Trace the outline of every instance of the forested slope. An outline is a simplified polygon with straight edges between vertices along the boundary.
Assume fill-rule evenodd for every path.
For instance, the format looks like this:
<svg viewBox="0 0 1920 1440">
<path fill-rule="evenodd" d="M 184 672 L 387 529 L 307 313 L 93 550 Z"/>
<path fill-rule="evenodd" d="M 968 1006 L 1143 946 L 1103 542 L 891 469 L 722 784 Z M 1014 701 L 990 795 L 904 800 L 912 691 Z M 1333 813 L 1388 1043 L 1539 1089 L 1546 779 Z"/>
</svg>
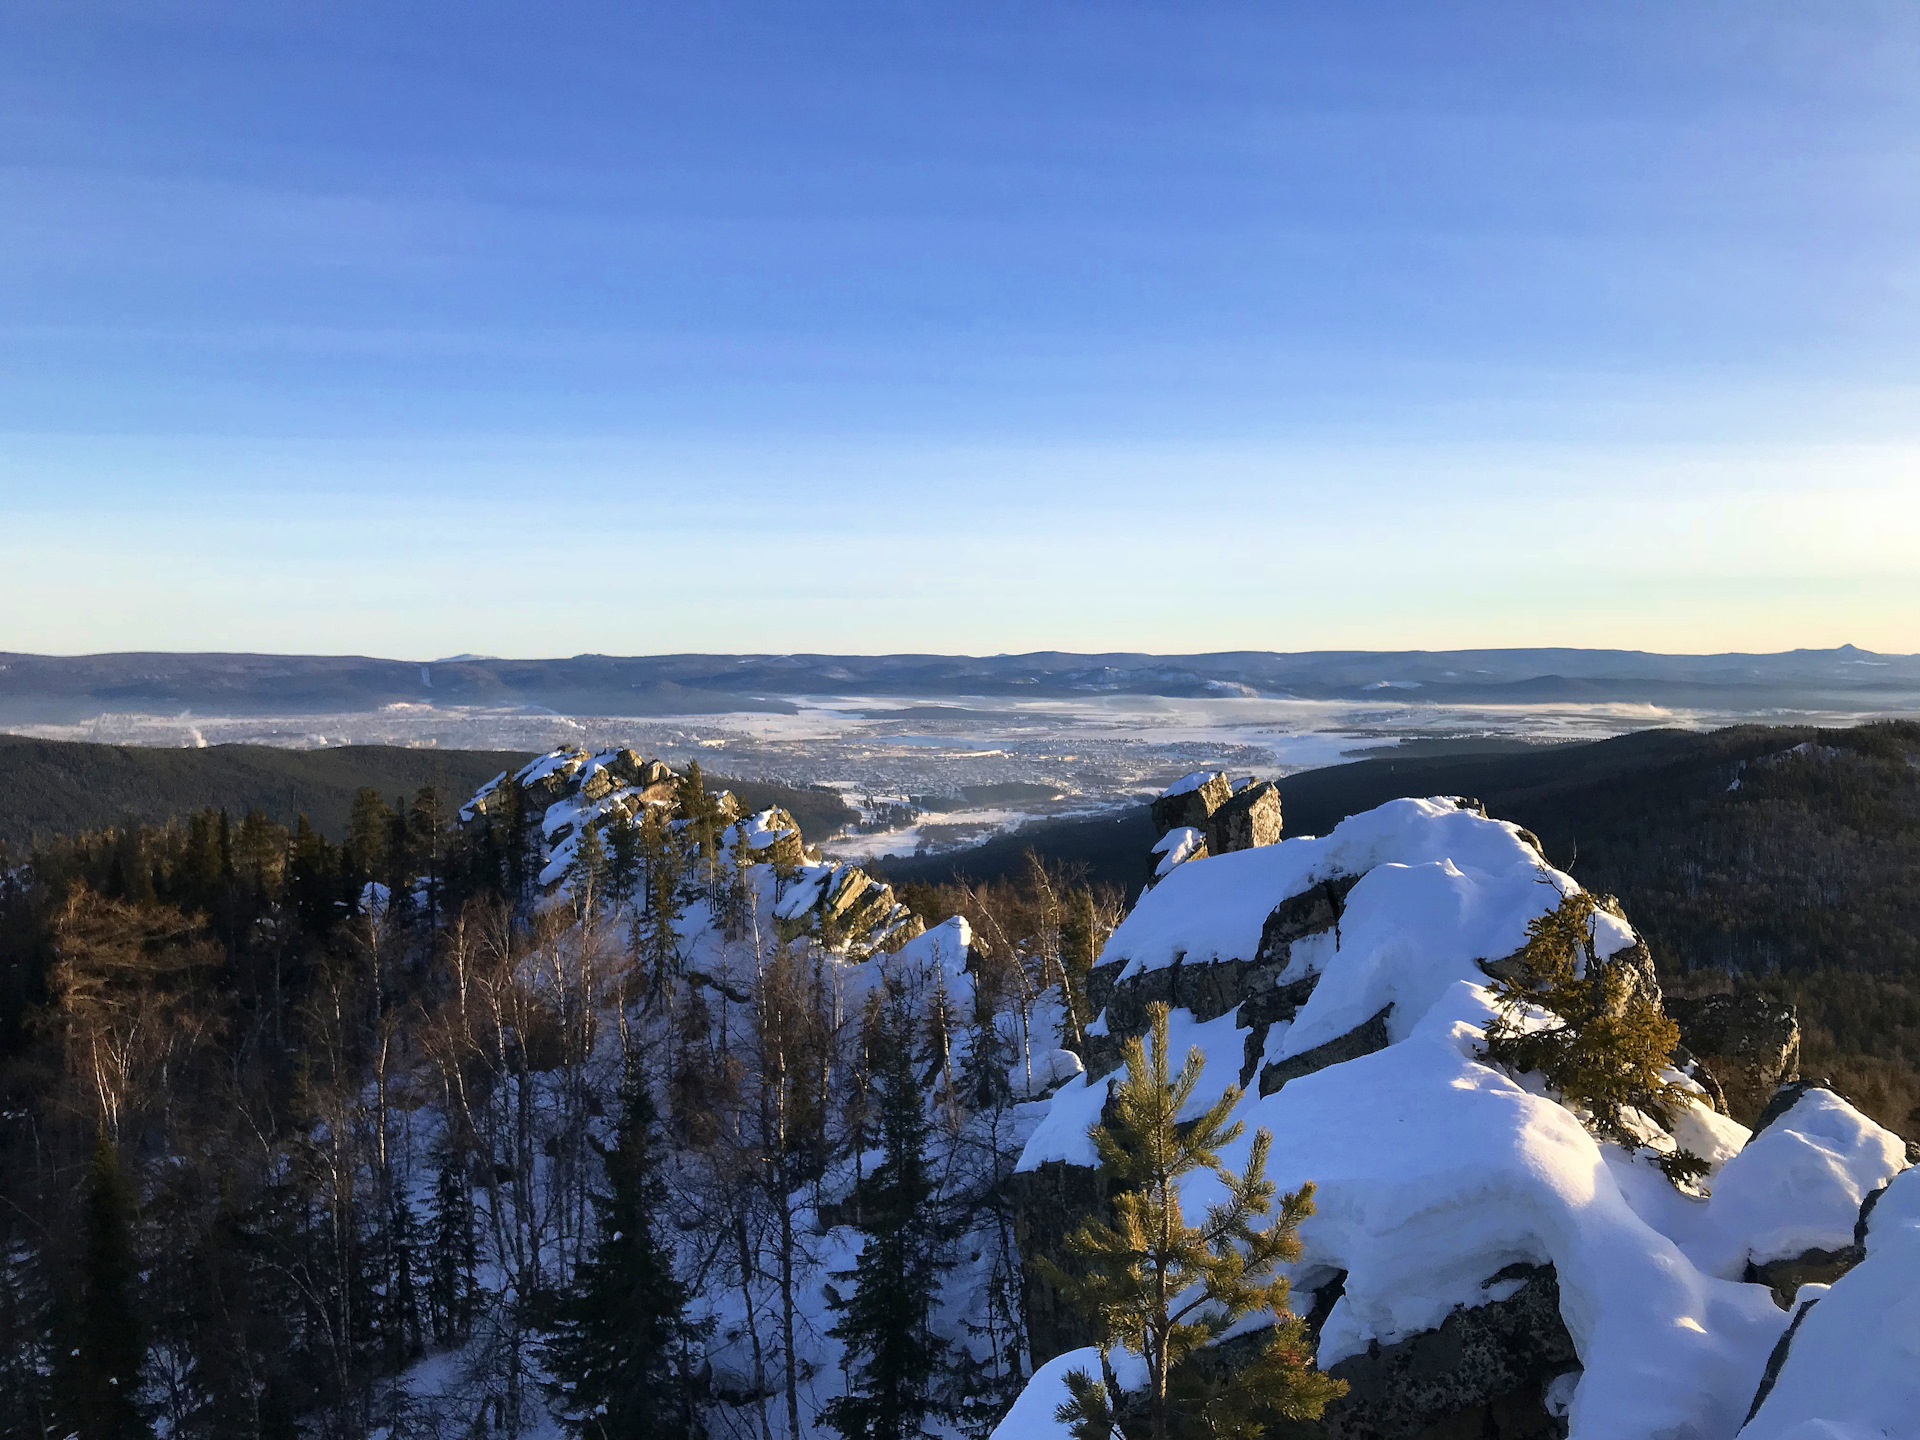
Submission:
<svg viewBox="0 0 1920 1440">
<path fill-rule="evenodd" d="M 523 753 L 377 746 L 351 746 L 305 750 L 256 745 L 224 745 L 195 749 L 153 748 L 52 741 L 0 734 L 0 843 L 20 850 L 39 838 L 101 829 L 130 819 L 152 825 L 201 809 L 227 810 L 236 821 L 251 809 L 290 827 L 303 812 L 315 830 L 337 839 L 344 836 L 355 794 L 369 786 L 392 799 L 431 785 L 447 798 L 463 798 L 504 770 L 516 768 L 530 758 Z M 828 836 L 854 817 L 832 792 L 728 778 L 722 782 L 755 808 L 778 804 L 790 811 L 811 835 Z"/>
</svg>

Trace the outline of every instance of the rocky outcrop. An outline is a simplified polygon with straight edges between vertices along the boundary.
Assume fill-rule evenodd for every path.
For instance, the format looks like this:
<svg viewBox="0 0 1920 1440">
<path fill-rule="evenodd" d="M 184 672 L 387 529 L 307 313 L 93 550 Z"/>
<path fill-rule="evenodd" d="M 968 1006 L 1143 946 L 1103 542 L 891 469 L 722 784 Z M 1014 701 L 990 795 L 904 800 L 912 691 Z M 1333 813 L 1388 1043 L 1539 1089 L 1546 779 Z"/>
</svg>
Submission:
<svg viewBox="0 0 1920 1440">
<path fill-rule="evenodd" d="M 1231 787 L 1224 773 L 1195 772 L 1170 788 L 1151 802 L 1151 816 L 1158 835 L 1163 837 L 1174 829 L 1188 827 L 1203 829 L 1211 815 L 1232 796 Z"/>
<path fill-rule="evenodd" d="M 1831 1284 L 1863 1258 L 1863 1250 L 1857 1245 L 1849 1245 L 1833 1250 L 1811 1249 L 1793 1257 L 1757 1264 L 1749 1261 L 1741 1277 L 1746 1283 L 1766 1285 L 1782 1310 L 1790 1309 L 1801 1286 L 1812 1283 Z"/>
<path fill-rule="evenodd" d="M 1711 1071 L 1725 1097 L 1727 1113 L 1746 1124 L 1754 1124 L 1782 1084 L 1798 1079 L 1800 1032 L 1794 1005 L 1752 992 L 1688 998 L 1676 996 L 1667 1000 L 1665 1009 L 1680 1029 L 1681 1041 L 1691 1055 Z"/>
<path fill-rule="evenodd" d="M 1204 826 L 1207 853 L 1214 856 L 1274 844 L 1281 838 L 1282 815 L 1279 791 L 1272 781 L 1265 781 L 1249 785 L 1233 794 L 1211 813 Z"/>
<path fill-rule="evenodd" d="M 1065 1237 L 1092 1216 L 1108 1218 L 1108 1192 L 1099 1171 L 1091 1167 L 1050 1160 L 1031 1170 L 1017 1171 L 1006 1179 L 1006 1194 L 1013 1217 L 1015 1238 L 1022 1260 L 1022 1298 L 1032 1359 L 1038 1365 L 1063 1352 L 1095 1342 L 1095 1337 L 1086 1319 L 1043 1277 L 1036 1262 L 1043 1257 L 1072 1273 L 1078 1265 L 1065 1249 Z"/>
<path fill-rule="evenodd" d="M 1655 963 L 1645 943 L 1636 933 L 1629 944 L 1602 953 L 1598 959 L 1605 968 L 1622 972 L 1627 982 L 1619 997 L 1621 1008 L 1636 998 L 1643 998 L 1657 1009 L 1665 1009 L 1666 1004 Z M 1525 952 L 1524 948 L 1497 959 L 1478 961 L 1479 968 L 1491 978 L 1515 981 L 1523 977 Z M 1625 923 L 1625 912 L 1616 897 L 1602 894 L 1595 897 L 1598 909 Z"/>
<path fill-rule="evenodd" d="M 892 889 L 853 866 L 821 866 L 819 852 L 806 844 L 794 817 L 778 806 L 743 818 L 738 800 L 729 791 L 707 792 L 697 816 L 683 812 L 687 782 L 663 763 L 627 749 L 596 752 L 564 748 L 550 752 L 485 787 L 460 809 L 461 824 L 493 823 L 512 806 L 544 844 L 540 884 L 548 895 L 560 894 L 571 882 L 571 866 L 586 828 L 607 832 L 649 811 L 688 841 L 697 819 L 703 835 L 712 832 L 725 859 L 771 867 L 778 879 L 774 911 L 775 932 L 782 942 L 811 936 L 830 951 L 855 957 L 895 948 L 924 931 L 924 924 L 899 902 Z"/>
<path fill-rule="evenodd" d="M 1345 1034 L 1302 1053 L 1269 1063 L 1260 1069 L 1259 1093 L 1264 1096 L 1277 1092 L 1288 1082 L 1340 1063 L 1382 1050 L 1389 1042 L 1386 1022 L 1392 1010 L 1390 1005 Z"/>
<path fill-rule="evenodd" d="M 1271 1024 L 1292 1018 L 1311 993 L 1315 977 L 1309 975 L 1282 988 L 1277 980 L 1290 964 L 1295 941 L 1337 929 L 1344 899 L 1359 877 L 1342 877 L 1328 880 L 1281 901 L 1268 916 L 1254 958 L 1218 960 L 1189 964 L 1180 956 L 1174 964 L 1119 979 L 1124 962 L 1111 962 L 1090 972 L 1084 989 L 1093 1012 L 1106 1011 L 1106 1036 L 1088 1036 L 1087 1069 L 1096 1077 L 1118 1066 L 1124 1037 L 1146 1033 L 1148 1007 L 1156 1001 L 1191 1011 L 1202 1022 L 1237 1010 L 1236 1025 L 1249 1031 L 1241 1085 L 1251 1084 Z"/>
<path fill-rule="evenodd" d="M 1289 962 L 1293 943 L 1306 937 L 1337 929 L 1347 896 L 1361 876 L 1337 876 L 1323 881 L 1300 893 L 1282 900 L 1265 920 L 1255 959 L 1262 964 L 1276 963 L 1284 967 Z"/>
<path fill-rule="evenodd" d="M 1566 1435 L 1565 1422 L 1553 1415 L 1548 1390 L 1556 1380 L 1579 1369 L 1579 1359 L 1560 1312 L 1558 1280 L 1552 1266 L 1512 1265 L 1483 1282 L 1483 1289 L 1507 1294 L 1481 1305 L 1456 1309 L 1437 1328 L 1386 1346 L 1374 1341 L 1365 1352 L 1330 1366 L 1330 1374 L 1349 1383 L 1349 1393 L 1329 1406 L 1321 1422 L 1324 1434 L 1341 1440 L 1449 1440 L 1453 1437 L 1497 1437 L 1501 1440 L 1548 1440 Z"/>
</svg>

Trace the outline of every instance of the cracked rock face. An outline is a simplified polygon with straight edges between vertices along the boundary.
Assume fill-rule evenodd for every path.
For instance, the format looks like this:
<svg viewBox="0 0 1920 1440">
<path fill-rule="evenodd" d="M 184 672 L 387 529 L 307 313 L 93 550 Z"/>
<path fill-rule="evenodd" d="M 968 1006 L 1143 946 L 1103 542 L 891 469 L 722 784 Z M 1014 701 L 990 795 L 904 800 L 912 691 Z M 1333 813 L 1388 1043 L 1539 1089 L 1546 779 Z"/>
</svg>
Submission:
<svg viewBox="0 0 1920 1440">
<path fill-rule="evenodd" d="M 1682 1044 L 1712 1072 L 1725 1096 L 1729 1114 L 1743 1123 L 1753 1125 L 1780 1085 L 1798 1079 L 1800 1032 L 1795 1007 L 1767 996 L 1748 994 L 1668 999 L 1665 1009 L 1680 1028 Z"/>
<path fill-rule="evenodd" d="M 1207 819 L 1204 826 L 1208 853 L 1215 856 L 1276 843 L 1281 837 L 1282 815 L 1279 791 L 1270 780 L 1246 787 L 1223 802 Z"/>
<path fill-rule="evenodd" d="M 1277 1092 L 1288 1082 L 1340 1063 L 1374 1053 L 1385 1048 L 1389 1042 L 1387 1020 L 1392 1008 L 1388 1006 L 1354 1029 L 1308 1051 L 1269 1063 L 1260 1070 L 1259 1093 L 1264 1096 Z"/>
<path fill-rule="evenodd" d="M 1552 1266 L 1513 1265 L 1484 1282 L 1488 1290 L 1512 1288 L 1511 1293 L 1478 1306 L 1455 1309 L 1436 1329 L 1384 1346 L 1375 1341 L 1366 1352 L 1335 1363 L 1328 1373 L 1349 1383 L 1348 1395 L 1328 1406 L 1321 1432 L 1338 1440 L 1447 1440 L 1452 1437 L 1499 1437 L 1503 1440 L 1542 1440 L 1566 1435 L 1565 1425 L 1548 1409 L 1548 1387 L 1580 1366 L 1572 1340 L 1560 1313 L 1558 1280 Z"/>
<path fill-rule="evenodd" d="M 1151 803 L 1151 816 L 1158 835 L 1163 837 L 1174 829 L 1184 827 L 1204 829 L 1210 816 L 1232 796 L 1231 787 L 1224 773 L 1216 773 L 1196 788 L 1158 797 Z"/>
</svg>

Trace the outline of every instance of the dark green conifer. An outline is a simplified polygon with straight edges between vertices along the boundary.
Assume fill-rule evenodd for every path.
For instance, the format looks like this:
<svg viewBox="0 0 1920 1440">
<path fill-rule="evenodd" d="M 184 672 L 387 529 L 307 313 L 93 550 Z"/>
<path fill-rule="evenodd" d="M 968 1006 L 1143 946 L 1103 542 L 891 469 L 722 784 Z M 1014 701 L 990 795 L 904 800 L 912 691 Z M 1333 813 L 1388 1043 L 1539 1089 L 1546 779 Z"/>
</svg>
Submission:
<svg viewBox="0 0 1920 1440">
<path fill-rule="evenodd" d="M 152 1432 L 139 1400 L 146 1347 L 138 1296 L 139 1272 L 133 1243 L 134 1199 L 120 1164 L 116 1146 L 103 1127 L 98 1137 L 87 1177 L 81 1220 L 84 1246 L 75 1283 L 62 1308 L 53 1359 L 52 1389 L 64 1436 L 70 1432 L 81 1440 L 149 1440 Z"/>
<path fill-rule="evenodd" d="M 593 1197 L 600 1236 L 590 1257 L 580 1264 L 547 1347 L 548 1366 L 558 1381 L 563 1410 L 574 1433 L 595 1440 L 686 1440 L 701 1433 L 692 1381 L 690 1350 L 700 1331 L 685 1318 L 689 1292 L 674 1274 L 670 1253 L 654 1229 L 668 1202 L 654 1152 L 655 1111 L 643 1080 L 636 1071 L 623 1086 L 615 1144 L 601 1148 L 606 1167 L 606 1188 Z"/>
<path fill-rule="evenodd" d="M 468 1335 L 477 1298 L 477 1243 L 471 1194 L 466 1173 L 466 1148 L 455 1139 L 443 1144 L 437 1158 L 429 1250 L 428 1311 L 435 1342 L 445 1345 L 463 1343 Z"/>
<path fill-rule="evenodd" d="M 1496 977 L 1491 985 L 1499 1010 L 1486 1029 L 1485 1058 L 1517 1072 L 1537 1071 L 1568 1103 L 1584 1112 L 1594 1133 L 1633 1151 L 1647 1142 L 1627 1112 L 1635 1109 L 1664 1124 L 1673 1110 L 1693 1102 L 1693 1093 L 1662 1075 L 1680 1038 L 1677 1026 L 1650 997 L 1634 987 L 1624 966 L 1606 964 L 1596 952 L 1594 917 L 1600 905 L 1589 891 L 1566 894 L 1553 910 L 1529 923 L 1527 940 L 1512 974 Z M 1708 1168 L 1703 1160 L 1682 1148 L 1659 1155 L 1660 1168 L 1677 1184 L 1694 1180 Z M 1550 1022 L 1541 1026 L 1527 1017 L 1545 1011 Z"/>
<path fill-rule="evenodd" d="M 822 1420 L 849 1440 L 914 1440 L 929 1433 L 935 1386 L 945 1359 L 946 1341 L 931 1330 L 931 1312 L 943 1269 L 933 1181 L 926 1156 L 928 1125 L 912 1060 L 915 1025 L 904 1000 L 894 996 L 876 1048 L 876 1091 L 885 1159 L 866 1181 L 859 1209 L 865 1243 L 853 1269 L 834 1278 L 853 1281 L 852 1294 L 832 1302 L 840 1317 L 830 1333 L 846 1345 L 849 1391 L 823 1407 Z"/>
<path fill-rule="evenodd" d="M 1075 1276 L 1043 1260 L 1040 1269 L 1093 1324 L 1102 1354 L 1103 1378 L 1075 1369 L 1066 1378 L 1071 1399 L 1055 1415 L 1081 1440 L 1252 1440 L 1280 1420 L 1315 1419 L 1347 1386 L 1314 1369 L 1302 1321 L 1289 1310 L 1289 1280 L 1272 1269 L 1300 1257 L 1297 1225 L 1313 1212 L 1311 1183 L 1273 1203 L 1276 1187 L 1264 1176 L 1271 1135 L 1257 1130 L 1244 1171 L 1236 1176 L 1217 1155 L 1244 1127 L 1229 1116 L 1241 1093 L 1232 1085 L 1204 1113 L 1183 1122 L 1205 1065 L 1201 1050 L 1193 1046 L 1177 1076 L 1169 1073 L 1168 1006 L 1150 1005 L 1151 1049 L 1137 1036 L 1125 1041 L 1126 1077 L 1115 1087 L 1102 1118 L 1089 1131 L 1114 1196 L 1112 1224 L 1091 1218 L 1066 1238 L 1067 1249 L 1087 1267 Z M 1238 1321 L 1263 1310 L 1274 1316 L 1267 1340 L 1248 1363 L 1226 1374 L 1199 1361 L 1203 1349 Z M 1203 1169 L 1215 1172 L 1227 1193 L 1198 1226 L 1186 1222 L 1180 1196 L 1180 1177 Z M 1106 1357 L 1117 1342 L 1144 1358 L 1148 1374 L 1144 1393 L 1121 1393 Z M 1272 1212 L 1272 1223 L 1256 1229 L 1253 1221 Z"/>
</svg>

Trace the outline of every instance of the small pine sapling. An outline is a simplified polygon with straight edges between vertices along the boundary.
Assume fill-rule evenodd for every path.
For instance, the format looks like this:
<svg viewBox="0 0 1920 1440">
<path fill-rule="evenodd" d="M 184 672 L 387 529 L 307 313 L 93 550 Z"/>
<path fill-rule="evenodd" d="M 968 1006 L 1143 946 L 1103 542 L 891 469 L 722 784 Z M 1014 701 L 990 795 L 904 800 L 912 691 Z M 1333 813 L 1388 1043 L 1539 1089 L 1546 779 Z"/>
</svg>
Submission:
<svg viewBox="0 0 1920 1440">
<path fill-rule="evenodd" d="M 1486 1029 L 1484 1058 L 1515 1073 L 1538 1072 L 1566 1103 L 1584 1112 L 1593 1133 L 1630 1151 L 1649 1146 L 1628 1111 L 1637 1111 L 1670 1126 L 1672 1112 L 1695 1101 L 1692 1092 L 1662 1074 L 1679 1039 L 1677 1026 L 1651 999 L 1634 989 L 1623 967 L 1605 964 L 1596 953 L 1593 918 L 1598 907 L 1593 894 L 1577 890 L 1528 925 L 1528 939 L 1511 974 L 1495 977 L 1491 986 L 1498 1010 Z M 1656 1157 L 1662 1171 L 1678 1186 L 1705 1174 L 1708 1163 L 1688 1150 L 1678 1149 Z"/>
<path fill-rule="evenodd" d="M 1272 1136 L 1257 1130 L 1243 1173 L 1233 1174 L 1217 1153 L 1243 1132 L 1228 1116 L 1242 1093 L 1232 1085 L 1196 1119 L 1181 1121 L 1204 1069 L 1204 1056 L 1194 1047 L 1176 1077 L 1168 1074 L 1168 1007 L 1151 1005 L 1151 1050 L 1136 1036 L 1125 1043 L 1126 1078 L 1116 1086 L 1104 1117 L 1088 1131 L 1113 1194 L 1114 1223 L 1090 1219 L 1066 1239 L 1067 1249 L 1087 1267 L 1078 1277 L 1042 1259 L 1041 1270 L 1093 1324 L 1101 1351 L 1104 1382 L 1079 1369 L 1066 1378 L 1071 1399 L 1056 1412 L 1079 1440 L 1185 1440 L 1251 1440 L 1279 1419 L 1315 1419 L 1347 1386 L 1313 1368 L 1303 1321 L 1289 1310 L 1289 1281 L 1272 1270 L 1299 1257 L 1298 1225 L 1313 1212 L 1312 1183 L 1279 1198 L 1277 1212 L 1263 1229 L 1253 1222 L 1275 1210 L 1275 1186 L 1264 1174 Z M 1251 1363 L 1229 1374 L 1203 1362 L 1202 1350 L 1240 1320 L 1263 1309 L 1275 1317 L 1269 1339 Z M 1211 1207 L 1201 1225 L 1185 1222 L 1178 1181 L 1198 1170 L 1212 1170 L 1226 1187 L 1227 1199 Z M 1121 1393 L 1107 1358 L 1116 1342 L 1144 1357 L 1149 1381 L 1141 1397 Z"/>
</svg>

